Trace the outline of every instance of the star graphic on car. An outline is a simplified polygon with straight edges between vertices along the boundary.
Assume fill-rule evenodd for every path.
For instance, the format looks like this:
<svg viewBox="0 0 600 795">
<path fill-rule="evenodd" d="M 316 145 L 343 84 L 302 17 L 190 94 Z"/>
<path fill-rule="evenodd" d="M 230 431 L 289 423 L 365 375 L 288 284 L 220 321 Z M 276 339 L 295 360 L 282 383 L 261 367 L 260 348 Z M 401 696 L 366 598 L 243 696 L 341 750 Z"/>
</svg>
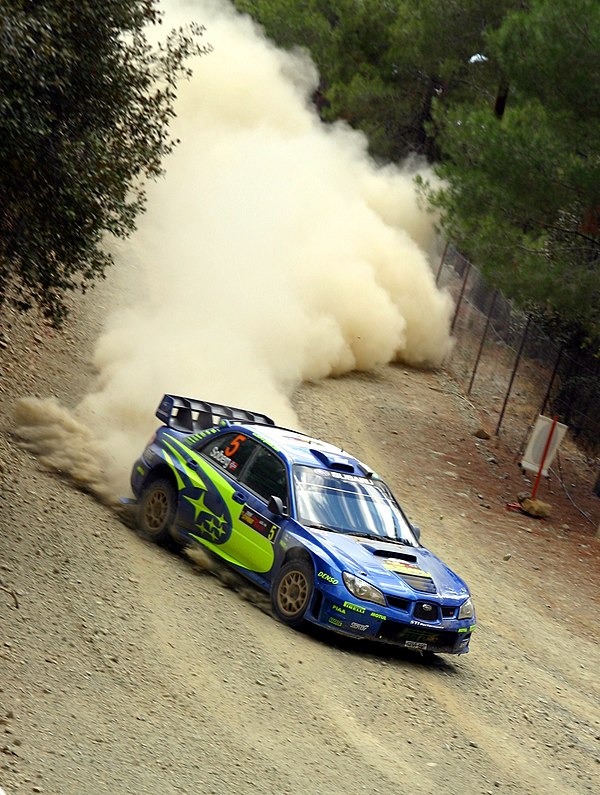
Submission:
<svg viewBox="0 0 600 795">
<path fill-rule="evenodd" d="M 215 541 L 224 534 L 226 533 L 226 520 L 224 514 L 218 514 L 211 510 L 206 504 L 205 500 L 207 491 L 203 490 L 199 497 L 193 498 L 185 495 L 185 499 L 193 505 L 195 511 L 194 522 L 198 528 L 202 530 Z M 201 514 L 207 514 L 210 516 L 199 523 L 198 519 Z"/>
<path fill-rule="evenodd" d="M 193 498 L 187 495 L 184 495 L 184 498 L 194 506 L 195 511 L 194 522 L 196 522 L 200 514 L 205 512 L 210 513 L 214 513 L 208 509 L 205 503 L 206 490 L 203 490 L 198 498 Z"/>
<path fill-rule="evenodd" d="M 211 537 L 214 541 L 218 541 L 219 538 L 226 533 L 226 527 L 224 527 L 225 521 L 223 517 L 215 517 L 214 515 L 204 521 L 201 526 L 205 533 Z"/>
</svg>

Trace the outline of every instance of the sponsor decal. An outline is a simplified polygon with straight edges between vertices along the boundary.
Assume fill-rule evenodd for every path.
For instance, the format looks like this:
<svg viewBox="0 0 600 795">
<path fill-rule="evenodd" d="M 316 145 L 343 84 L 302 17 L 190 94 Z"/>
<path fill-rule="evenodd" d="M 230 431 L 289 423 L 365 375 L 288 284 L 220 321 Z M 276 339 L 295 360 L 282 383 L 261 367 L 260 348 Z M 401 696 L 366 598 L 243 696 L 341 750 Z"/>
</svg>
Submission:
<svg viewBox="0 0 600 795">
<path fill-rule="evenodd" d="M 431 624 L 428 624 L 415 619 L 411 619 L 410 622 L 411 625 L 419 626 L 420 627 L 431 628 Z"/>
<path fill-rule="evenodd" d="M 328 471 L 328 477 L 337 479 L 357 483 L 364 483 L 366 479 L 362 477 L 346 473 L 334 471 Z"/>
<path fill-rule="evenodd" d="M 359 613 L 363 613 L 367 612 L 365 608 L 346 601 L 344 601 L 343 605 L 344 607 Z"/>
<path fill-rule="evenodd" d="M 330 617 L 328 621 L 331 624 L 339 627 L 343 626 L 343 622 L 340 620 L 333 617 Z"/>
<path fill-rule="evenodd" d="M 139 464 L 136 468 L 136 470 L 141 476 L 145 475 L 146 471 L 145 468 L 140 465 Z"/>
<path fill-rule="evenodd" d="M 230 467 L 231 462 L 227 455 L 216 446 L 211 449 L 209 456 L 224 468 L 226 469 Z"/>
<path fill-rule="evenodd" d="M 255 511 L 246 504 L 241 511 L 240 520 L 257 532 L 267 538 L 271 543 L 275 543 L 278 526 L 270 522 L 264 517 Z"/>
<path fill-rule="evenodd" d="M 429 574 L 421 569 L 416 564 L 396 559 L 385 559 L 381 563 L 386 569 L 398 574 L 404 574 L 419 577 L 430 578 Z"/>
<path fill-rule="evenodd" d="M 317 576 L 320 578 L 325 580 L 331 584 L 335 585 L 339 583 L 339 580 L 336 579 L 330 575 L 325 572 L 321 571 L 319 571 Z"/>
<path fill-rule="evenodd" d="M 350 624 L 350 628 L 355 629 L 360 631 L 364 631 L 368 629 L 370 625 L 366 624 L 360 624 L 356 622 L 351 622 Z"/>
<path fill-rule="evenodd" d="M 344 609 L 338 605 L 334 604 L 332 604 L 332 608 L 333 610 L 343 614 L 345 615 L 346 613 L 345 609 Z"/>
<path fill-rule="evenodd" d="M 386 616 L 378 613 L 372 612 L 370 612 L 370 616 L 377 619 L 382 620 L 386 620 Z"/>
</svg>

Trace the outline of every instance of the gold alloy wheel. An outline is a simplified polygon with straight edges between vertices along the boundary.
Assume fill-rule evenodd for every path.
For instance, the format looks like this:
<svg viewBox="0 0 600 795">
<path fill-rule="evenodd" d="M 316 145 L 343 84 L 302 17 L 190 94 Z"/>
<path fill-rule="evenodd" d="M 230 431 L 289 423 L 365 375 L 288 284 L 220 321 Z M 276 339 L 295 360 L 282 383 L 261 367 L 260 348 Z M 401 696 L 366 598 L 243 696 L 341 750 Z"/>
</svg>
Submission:
<svg viewBox="0 0 600 795">
<path fill-rule="evenodd" d="M 150 494 L 145 503 L 144 508 L 144 516 L 148 530 L 151 532 L 156 532 L 162 530 L 169 513 L 170 504 L 169 503 L 169 496 L 165 490 L 161 488 L 157 488 Z"/>
<path fill-rule="evenodd" d="M 294 570 L 287 573 L 280 582 L 277 594 L 278 605 L 282 613 L 287 617 L 292 618 L 301 613 L 304 609 L 308 600 L 310 592 L 310 586 L 306 576 L 302 571 Z"/>
</svg>

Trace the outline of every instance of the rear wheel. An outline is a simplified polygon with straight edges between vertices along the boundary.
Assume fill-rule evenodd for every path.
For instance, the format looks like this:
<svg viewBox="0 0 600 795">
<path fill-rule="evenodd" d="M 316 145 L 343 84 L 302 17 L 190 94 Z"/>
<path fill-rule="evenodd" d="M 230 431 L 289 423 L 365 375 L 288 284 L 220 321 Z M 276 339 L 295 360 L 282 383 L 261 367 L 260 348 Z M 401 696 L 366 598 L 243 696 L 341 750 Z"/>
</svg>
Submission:
<svg viewBox="0 0 600 795">
<path fill-rule="evenodd" d="M 169 480 L 163 478 L 153 481 L 143 492 L 140 504 L 137 524 L 142 535 L 153 542 L 166 546 L 172 546 L 176 543 L 170 530 L 175 516 L 177 501 L 177 494 L 175 488 Z"/>
<path fill-rule="evenodd" d="M 314 574 L 312 565 L 307 560 L 300 559 L 284 564 L 276 576 L 271 589 L 271 599 L 274 611 L 277 616 L 282 622 L 295 627 L 300 626 L 304 621 L 305 614 L 310 604 L 314 591 Z"/>
</svg>

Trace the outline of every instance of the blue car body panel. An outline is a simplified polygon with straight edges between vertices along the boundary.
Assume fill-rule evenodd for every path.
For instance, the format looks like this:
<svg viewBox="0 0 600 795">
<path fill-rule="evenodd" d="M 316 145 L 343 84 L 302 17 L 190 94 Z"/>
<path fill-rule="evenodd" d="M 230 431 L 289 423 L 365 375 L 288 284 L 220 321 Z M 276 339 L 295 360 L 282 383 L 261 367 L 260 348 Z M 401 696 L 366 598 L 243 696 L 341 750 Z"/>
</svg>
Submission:
<svg viewBox="0 0 600 795">
<path fill-rule="evenodd" d="M 459 611 L 471 598 L 465 582 L 411 534 L 403 542 L 390 538 L 358 535 L 300 521 L 294 479 L 295 467 L 310 467 L 313 472 L 333 473 L 341 482 L 381 482 L 368 467 L 339 448 L 296 431 L 275 426 L 266 415 L 192 399 L 165 395 L 156 414 L 164 423 L 132 468 L 131 487 L 138 502 L 146 489 L 158 475 L 171 478 L 179 496 L 172 534 L 182 541 L 196 540 L 267 592 L 281 567 L 298 552 L 311 561 L 314 571 L 314 591 L 305 619 L 315 624 L 352 637 L 374 640 L 418 650 L 459 654 L 467 653 L 475 622 L 474 610 L 465 610 L 467 617 L 459 618 Z M 252 464 L 260 454 L 285 473 L 285 512 L 274 512 L 267 496 L 251 485 Z M 348 589 L 343 575 L 356 577 L 377 589 L 384 604 L 359 598 Z M 240 463 L 244 449 L 251 449 L 248 460 Z"/>
</svg>

